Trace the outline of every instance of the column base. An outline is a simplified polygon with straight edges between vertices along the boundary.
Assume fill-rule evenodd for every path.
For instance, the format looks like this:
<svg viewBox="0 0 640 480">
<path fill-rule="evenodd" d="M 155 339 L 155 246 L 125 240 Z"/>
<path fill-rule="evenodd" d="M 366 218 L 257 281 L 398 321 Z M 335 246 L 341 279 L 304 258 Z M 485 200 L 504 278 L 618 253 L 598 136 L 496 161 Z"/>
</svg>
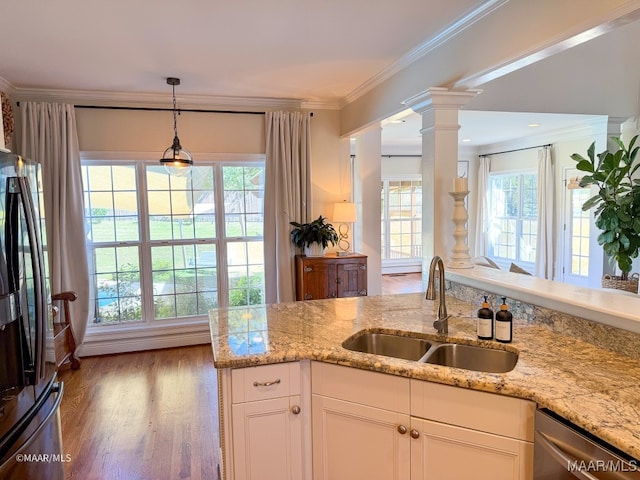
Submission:
<svg viewBox="0 0 640 480">
<path fill-rule="evenodd" d="M 447 268 L 456 269 L 467 269 L 474 268 L 474 267 L 473 263 L 469 260 L 450 260 L 447 264 Z"/>
</svg>

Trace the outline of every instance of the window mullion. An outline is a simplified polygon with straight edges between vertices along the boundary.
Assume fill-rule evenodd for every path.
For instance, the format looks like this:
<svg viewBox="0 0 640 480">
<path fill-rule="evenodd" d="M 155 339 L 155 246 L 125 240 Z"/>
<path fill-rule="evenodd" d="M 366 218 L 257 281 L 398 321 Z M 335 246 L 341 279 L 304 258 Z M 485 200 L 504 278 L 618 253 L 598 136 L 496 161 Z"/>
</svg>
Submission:
<svg viewBox="0 0 640 480">
<path fill-rule="evenodd" d="M 224 190 L 222 168 L 221 164 L 214 165 L 214 189 L 215 201 L 217 206 L 216 217 L 215 216 L 217 237 L 218 240 L 216 249 L 218 266 L 217 272 L 218 290 L 218 303 L 220 307 L 229 307 L 228 294 L 228 287 L 229 283 L 228 271 L 225 218 Z"/>
<path fill-rule="evenodd" d="M 143 161 L 136 164 L 138 174 L 137 178 L 139 205 L 140 243 L 140 259 L 141 281 L 141 288 L 143 304 L 143 320 L 146 324 L 152 322 L 155 318 L 152 265 L 149 218 L 147 177 L 146 172 L 146 165 Z"/>
</svg>

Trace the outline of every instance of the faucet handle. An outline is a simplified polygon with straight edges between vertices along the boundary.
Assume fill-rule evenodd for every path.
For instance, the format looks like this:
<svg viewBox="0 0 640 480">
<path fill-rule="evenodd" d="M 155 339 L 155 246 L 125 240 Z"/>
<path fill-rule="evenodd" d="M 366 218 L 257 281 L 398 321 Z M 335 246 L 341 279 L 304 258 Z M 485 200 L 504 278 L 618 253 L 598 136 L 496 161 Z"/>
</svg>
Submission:
<svg viewBox="0 0 640 480">
<path fill-rule="evenodd" d="M 442 318 L 439 318 L 433 322 L 433 326 L 437 331 L 438 334 L 441 334 L 448 335 L 448 316 L 446 316 Z"/>
</svg>

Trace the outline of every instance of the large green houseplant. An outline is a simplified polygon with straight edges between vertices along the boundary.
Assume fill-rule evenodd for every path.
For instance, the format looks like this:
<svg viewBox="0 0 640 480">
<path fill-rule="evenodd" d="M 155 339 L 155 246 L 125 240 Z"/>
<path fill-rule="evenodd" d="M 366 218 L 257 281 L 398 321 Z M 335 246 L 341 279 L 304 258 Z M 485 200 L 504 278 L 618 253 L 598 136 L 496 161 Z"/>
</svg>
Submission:
<svg viewBox="0 0 640 480">
<path fill-rule="evenodd" d="M 332 224 L 326 222 L 324 217 L 320 216 L 316 219 L 309 223 L 289 222 L 294 227 L 291 231 L 291 239 L 293 244 L 297 247 L 305 250 L 306 256 L 320 256 L 324 255 L 324 250 L 328 247 L 330 242 L 333 246 L 338 242 L 339 238 Z M 313 251 L 314 244 L 318 245 L 319 251 Z"/>
<path fill-rule="evenodd" d="M 614 137 L 612 139 L 620 149 L 614 152 L 606 150 L 599 154 L 595 155 L 595 142 L 589 147 L 586 158 L 576 153 L 570 157 L 577 162 L 577 169 L 586 173 L 579 185 L 583 187 L 595 185 L 599 192 L 583 204 L 583 210 L 595 209 L 595 225 L 602 231 L 598 237 L 598 242 L 610 258 L 612 264 L 616 263 L 622 273 L 621 280 L 627 280 L 632 267 L 632 260 L 638 256 L 640 249 L 640 181 L 637 177 L 636 173 L 640 167 L 638 152 L 640 147 L 635 145 L 638 138 L 636 134 L 626 147 L 620 138 Z"/>
</svg>

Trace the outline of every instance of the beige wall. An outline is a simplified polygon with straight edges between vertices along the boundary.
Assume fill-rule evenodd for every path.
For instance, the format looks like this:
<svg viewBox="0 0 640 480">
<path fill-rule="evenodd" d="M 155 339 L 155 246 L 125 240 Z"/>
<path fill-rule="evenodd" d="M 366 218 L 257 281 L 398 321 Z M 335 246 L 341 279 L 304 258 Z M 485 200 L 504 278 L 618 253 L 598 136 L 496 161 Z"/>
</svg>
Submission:
<svg viewBox="0 0 640 480">
<path fill-rule="evenodd" d="M 92 109 L 76 109 L 80 150 L 88 151 L 158 152 L 159 156 L 171 144 L 173 137 L 173 122 L 171 112 Z M 178 132 L 182 145 L 192 153 L 196 162 L 198 153 L 264 153 L 264 115 L 254 115 L 196 113 L 185 112 L 178 116 Z"/>
<path fill-rule="evenodd" d="M 173 140 L 173 126 L 171 112 L 96 109 L 76 109 L 80 150 L 88 151 L 157 152 L 158 158 Z M 316 110 L 311 120 L 311 157 L 313 214 L 331 217 L 333 203 L 350 197 L 350 167 L 348 141 L 339 138 L 339 112 L 335 110 Z M 211 153 L 230 153 L 261 154 L 265 152 L 264 115 L 200 113 L 185 112 L 178 116 L 178 132 L 182 145 L 190 151 L 196 163 L 199 157 Z"/>
</svg>

